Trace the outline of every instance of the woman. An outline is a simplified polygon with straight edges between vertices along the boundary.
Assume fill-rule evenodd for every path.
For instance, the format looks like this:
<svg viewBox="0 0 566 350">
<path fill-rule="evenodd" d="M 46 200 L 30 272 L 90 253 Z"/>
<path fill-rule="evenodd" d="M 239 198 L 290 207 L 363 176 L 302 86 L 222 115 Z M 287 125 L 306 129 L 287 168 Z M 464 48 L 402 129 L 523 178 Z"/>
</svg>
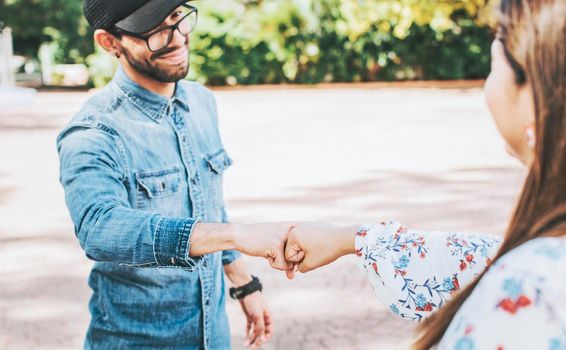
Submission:
<svg viewBox="0 0 566 350">
<path fill-rule="evenodd" d="M 378 297 L 395 313 L 414 320 L 426 319 L 420 326 L 420 337 L 415 344 L 415 349 L 428 349 L 436 345 L 441 349 L 566 349 L 566 197 L 566 0 L 502 0 L 499 11 L 499 30 L 492 46 L 492 70 L 485 86 L 486 99 L 501 134 L 507 142 L 509 152 L 529 168 L 529 173 L 503 242 L 493 236 L 412 232 L 394 221 L 373 225 L 343 227 L 321 224 L 298 225 L 289 236 L 286 251 L 287 260 L 298 265 L 298 271 L 306 272 L 329 263 L 346 254 L 358 254 Z M 294 270 L 287 273 L 292 278 Z"/>
</svg>

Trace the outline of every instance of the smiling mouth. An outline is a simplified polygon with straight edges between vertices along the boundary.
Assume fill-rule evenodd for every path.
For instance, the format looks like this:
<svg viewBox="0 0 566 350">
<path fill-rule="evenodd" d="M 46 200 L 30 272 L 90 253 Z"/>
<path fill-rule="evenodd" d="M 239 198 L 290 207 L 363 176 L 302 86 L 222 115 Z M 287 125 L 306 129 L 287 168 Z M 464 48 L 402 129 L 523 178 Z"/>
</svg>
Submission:
<svg viewBox="0 0 566 350">
<path fill-rule="evenodd" d="M 179 49 L 167 54 L 161 56 L 156 59 L 161 60 L 163 60 L 172 63 L 181 63 L 185 61 L 187 59 L 188 55 L 188 49 L 186 48 L 179 48 Z"/>
</svg>

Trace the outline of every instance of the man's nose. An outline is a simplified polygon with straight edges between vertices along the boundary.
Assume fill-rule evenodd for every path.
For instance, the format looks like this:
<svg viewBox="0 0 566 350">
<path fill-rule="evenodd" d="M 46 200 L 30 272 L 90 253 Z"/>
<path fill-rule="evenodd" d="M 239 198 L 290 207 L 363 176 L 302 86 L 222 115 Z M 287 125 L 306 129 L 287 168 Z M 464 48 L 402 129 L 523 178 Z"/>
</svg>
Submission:
<svg viewBox="0 0 566 350">
<path fill-rule="evenodd" d="M 189 37 L 188 35 L 182 35 L 178 29 L 175 29 L 173 33 L 172 41 L 171 42 L 171 46 L 175 47 L 184 46 L 187 41 L 188 43 Z"/>
</svg>

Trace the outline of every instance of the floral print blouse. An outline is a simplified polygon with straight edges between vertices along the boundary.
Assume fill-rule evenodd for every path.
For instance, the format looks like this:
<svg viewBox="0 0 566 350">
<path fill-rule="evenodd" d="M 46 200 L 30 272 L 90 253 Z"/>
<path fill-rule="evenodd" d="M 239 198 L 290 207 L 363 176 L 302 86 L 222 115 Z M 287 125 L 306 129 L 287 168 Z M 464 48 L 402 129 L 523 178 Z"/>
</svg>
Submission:
<svg viewBox="0 0 566 350">
<path fill-rule="evenodd" d="M 566 238 L 539 238 L 528 242 L 508 253 L 491 266 L 474 291 L 455 316 L 438 347 L 442 349 L 471 350 L 476 349 L 535 349 L 566 350 Z M 361 266 L 366 272 L 378 298 L 394 313 L 406 319 L 421 321 L 448 301 L 453 293 L 464 287 L 489 266 L 501 243 L 501 238 L 496 236 L 413 231 L 396 222 L 390 221 L 373 226 L 367 225 L 361 226 L 356 235 L 356 253 L 360 258 Z"/>
</svg>

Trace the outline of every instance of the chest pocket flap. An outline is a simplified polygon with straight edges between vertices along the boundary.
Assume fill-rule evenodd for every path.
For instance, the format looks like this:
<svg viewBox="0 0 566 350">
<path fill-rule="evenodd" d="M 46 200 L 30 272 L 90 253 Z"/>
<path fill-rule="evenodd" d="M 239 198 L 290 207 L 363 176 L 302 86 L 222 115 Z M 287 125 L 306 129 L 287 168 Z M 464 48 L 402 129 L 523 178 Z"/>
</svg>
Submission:
<svg viewBox="0 0 566 350">
<path fill-rule="evenodd" d="M 207 155 L 205 159 L 210 169 L 214 172 L 218 174 L 222 174 L 227 168 L 233 164 L 232 160 L 224 149 L 220 150 L 220 151 Z"/>
<path fill-rule="evenodd" d="M 181 179 L 180 176 L 180 170 L 177 166 L 169 169 L 157 171 L 139 171 L 136 175 L 136 179 L 140 187 L 143 188 L 150 198 L 154 198 L 166 196 L 176 193 L 179 189 Z"/>
</svg>

